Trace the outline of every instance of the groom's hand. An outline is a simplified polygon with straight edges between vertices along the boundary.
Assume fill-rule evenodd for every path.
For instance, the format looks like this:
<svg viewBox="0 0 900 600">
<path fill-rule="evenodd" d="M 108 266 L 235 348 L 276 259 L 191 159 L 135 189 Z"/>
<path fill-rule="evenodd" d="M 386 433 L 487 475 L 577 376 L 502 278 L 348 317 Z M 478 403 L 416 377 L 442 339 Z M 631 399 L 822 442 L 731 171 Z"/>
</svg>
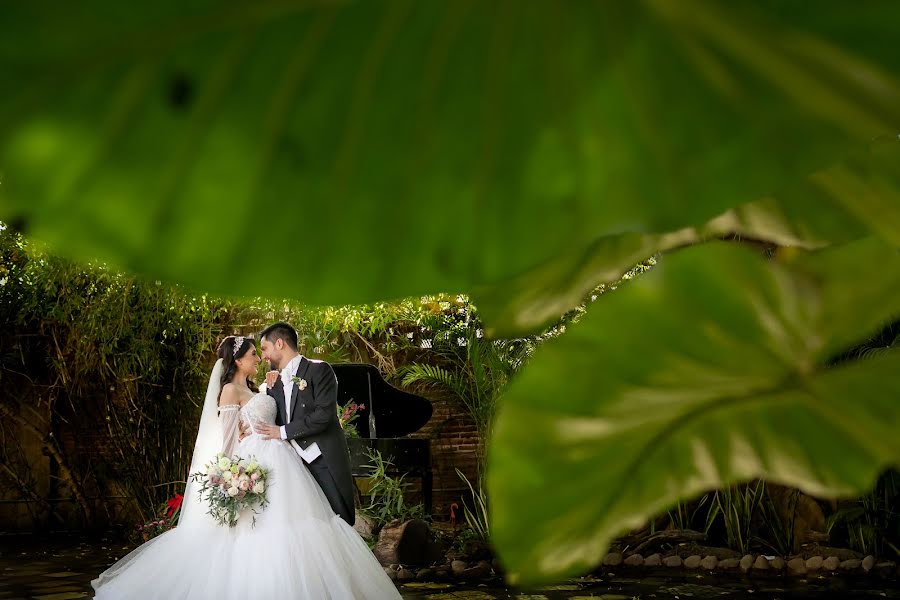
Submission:
<svg viewBox="0 0 900 600">
<path fill-rule="evenodd" d="M 261 424 L 256 426 L 257 432 L 265 436 L 265 439 L 281 439 L 280 427 L 275 425 L 269 425 Z"/>
</svg>

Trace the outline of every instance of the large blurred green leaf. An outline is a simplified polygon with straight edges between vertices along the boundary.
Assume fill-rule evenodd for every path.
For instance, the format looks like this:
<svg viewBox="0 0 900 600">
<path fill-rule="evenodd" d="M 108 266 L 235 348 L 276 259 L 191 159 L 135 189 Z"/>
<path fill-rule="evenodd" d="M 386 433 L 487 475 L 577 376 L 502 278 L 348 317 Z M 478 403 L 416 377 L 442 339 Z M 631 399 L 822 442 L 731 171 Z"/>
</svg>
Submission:
<svg viewBox="0 0 900 600">
<path fill-rule="evenodd" d="M 612 235 L 665 233 L 700 224 L 730 208 L 759 198 L 830 164 L 881 135 L 895 135 L 900 118 L 895 27 L 900 6 L 892 2 L 818 4 L 813 12 L 803 3 L 619 2 L 459 2 L 261 0 L 257 2 L 167 1 L 129 6 L 107 0 L 62 3 L 4 3 L 0 11 L 0 168 L 2 172 L 0 215 L 70 255 L 105 258 L 122 267 L 217 292 L 297 297 L 311 303 L 351 302 L 451 289 L 466 290 L 511 278 Z M 864 221 L 885 227 L 866 207 Z"/>
<path fill-rule="evenodd" d="M 662 234 L 625 233 L 601 237 L 589 244 L 574 248 L 515 277 L 476 288 L 472 293 L 488 326 L 490 336 L 509 337 L 539 331 L 582 302 L 588 292 L 602 283 L 613 283 L 640 261 L 654 254 L 721 237 L 735 237 L 806 249 L 819 249 L 830 244 L 852 241 L 875 231 L 900 248 L 900 142 L 892 141 L 873 145 L 871 149 L 781 190 L 774 196 L 735 207 L 702 225 Z"/>
<path fill-rule="evenodd" d="M 612 536 L 639 525 L 682 498 L 759 476 L 823 496 L 862 493 L 886 465 L 900 463 L 900 353 L 826 370 L 827 360 L 900 313 L 900 252 L 871 239 L 797 258 L 789 264 L 771 263 L 745 249 L 719 242 L 693 247 L 667 258 L 652 272 L 592 305 L 586 316 L 565 334 L 542 347 L 503 399 L 488 457 L 493 540 L 514 581 L 537 582 L 588 569 L 601 558 Z"/>
</svg>

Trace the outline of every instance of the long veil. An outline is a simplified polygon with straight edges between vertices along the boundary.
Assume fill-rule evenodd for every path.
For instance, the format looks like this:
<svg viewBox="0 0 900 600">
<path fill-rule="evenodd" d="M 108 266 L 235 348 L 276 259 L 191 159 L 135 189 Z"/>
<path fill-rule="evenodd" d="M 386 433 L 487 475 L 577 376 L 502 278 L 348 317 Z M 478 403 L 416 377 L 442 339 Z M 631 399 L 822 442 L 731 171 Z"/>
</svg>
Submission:
<svg viewBox="0 0 900 600">
<path fill-rule="evenodd" d="M 224 369 L 222 359 L 218 359 L 211 373 L 202 411 L 189 473 L 198 472 L 222 449 L 222 427 L 218 414 L 218 399 L 221 386 L 221 377 Z M 200 484 L 191 480 L 189 474 L 176 530 L 190 529 L 195 531 L 199 528 L 204 527 L 211 531 L 223 531 L 208 513 L 198 494 Z M 155 544 L 175 530 L 156 537 L 133 550 L 92 581 L 95 590 L 111 581 L 126 570 L 138 557 L 145 553 Z"/>
<path fill-rule="evenodd" d="M 192 456 L 189 474 L 201 471 L 205 465 L 212 460 L 216 453 L 221 450 L 223 437 L 221 421 L 218 417 L 218 400 L 221 387 L 221 377 L 224 369 L 221 357 L 216 363 L 211 373 L 202 410 L 196 439 Z M 183 527 L 201 523 L 209 518 L 206 507 L 198 495 L 200 484 L 192 480 L 188 474 L 188 481 L 185 489 L 178 526 Z"/>
</svg>

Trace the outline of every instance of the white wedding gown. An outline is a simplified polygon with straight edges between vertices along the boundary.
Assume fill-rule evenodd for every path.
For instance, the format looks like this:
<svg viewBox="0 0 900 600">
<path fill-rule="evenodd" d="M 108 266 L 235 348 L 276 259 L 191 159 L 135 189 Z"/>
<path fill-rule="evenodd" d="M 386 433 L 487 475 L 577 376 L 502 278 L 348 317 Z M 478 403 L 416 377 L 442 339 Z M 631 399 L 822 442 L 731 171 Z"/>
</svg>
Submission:
<svg viewBox="0 0 900 600">
<path fill-rule="evenodd" d="M 286 441 L 265 439 L 261 434 L 251 434 L 238 444 L 236 453 L 245 459 L 254 456 L 260 465 L 270 470 L 267 487 L 269 504 L 256 515 L 255 527 L 251 524 L 253 513 L 243 514 L 234 528 L 219 525 L 208 515 L 190 520 L 135 549 L 92 582 L 98 599 L 234 599 L 279 598 L 316 600 L 339 599 L 395 599 L 401 596 L 358 533 L 333 512 L 324 494 L 298 455 Z M 249 425 L 256 423 L 274 424 L 276 409 L 274 398 L 258 392 L 240 410 L 240 420 Z"/>
</svg>

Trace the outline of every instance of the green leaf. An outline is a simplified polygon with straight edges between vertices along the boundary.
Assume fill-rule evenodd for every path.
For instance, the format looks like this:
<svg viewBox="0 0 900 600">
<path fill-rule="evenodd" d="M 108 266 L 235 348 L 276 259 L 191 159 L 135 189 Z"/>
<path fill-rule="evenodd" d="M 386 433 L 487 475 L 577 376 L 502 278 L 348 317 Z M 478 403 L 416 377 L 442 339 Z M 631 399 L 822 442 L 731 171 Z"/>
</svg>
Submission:
<svg viewBox="0 0 900 600">
<path fill-rule="evenodd" d="M 611 539 L 683 499 L 758 477 L 826 496 L 857 494 L 871 485 L 881 468 L 900 461 L 900 440 L 895 431 L 900 418 L 900 354 L 894 352 L 829 370 L 824 366 L 833 356 L 900 313 L 900 252 L 878 240 L 870 239 L 775 263 L 728 243 L 713 243 L 687 249 L 665 260 L 651 272 L 591 306 L 587 314 L 564 335 L 543 345 L 503 398 L 488 456 L 493 540 L 514 582 L 536 583 L 587 570 L 601 558 Z M 869 264 L 879 265 L 860 279 L 858 270 Z"/>
<path fill-rule="evenodd" d="M 757 199 L 847 156 L 882 135 L 895 136 L 900 118 L 900 86 L 894 76 L 900 57 L 892 50 L 900 4 L 878 1 L 854 6 L 851 16 L 839 3 L 816 6 L 752 3 L 728 6 L 699 0 L 630 2 L 455 2 L 367 1 L 335 3 L 282 0 L 222 3 L 164 1 L 126 9 L 110 0 L 62 3 L 6 3 L 0 23 L 0 121 L 1 217 L 70 255 L 105 259 L 121 267 L 216 293 L 299 297 L 309 303 L 355 302 L 444 290 L 467 290 L 509 279 L 615 234 L 663 234 L 703 223 L 732 207 Z M 896 223 L 870 218 L 874 203 L 862 203 L 869 225 L 897 234 Z"/>
<path fill-rule="evenodd" d="M 652 255 L 722 237 L 736 237 L 807 249 L 818 249 L 831 244 L 853 241 L 874 230 L 896 246 L 900 246 L 900 142 L 875 144 L 870 150 L 780 191 L 777 195 L 735 207 L 698 227 L 690 227 L 663 234 L 626 233 L 601 237 L 589 244 L 575 248 L 513 278 L 477 288 L 471 293 L 488 325 L 487 334 L 493 337 L 510 337 L 539 331 L 584 301 L 586 294 L 601 284 L 616 282 L 637 263 Z"/>
</svg>

